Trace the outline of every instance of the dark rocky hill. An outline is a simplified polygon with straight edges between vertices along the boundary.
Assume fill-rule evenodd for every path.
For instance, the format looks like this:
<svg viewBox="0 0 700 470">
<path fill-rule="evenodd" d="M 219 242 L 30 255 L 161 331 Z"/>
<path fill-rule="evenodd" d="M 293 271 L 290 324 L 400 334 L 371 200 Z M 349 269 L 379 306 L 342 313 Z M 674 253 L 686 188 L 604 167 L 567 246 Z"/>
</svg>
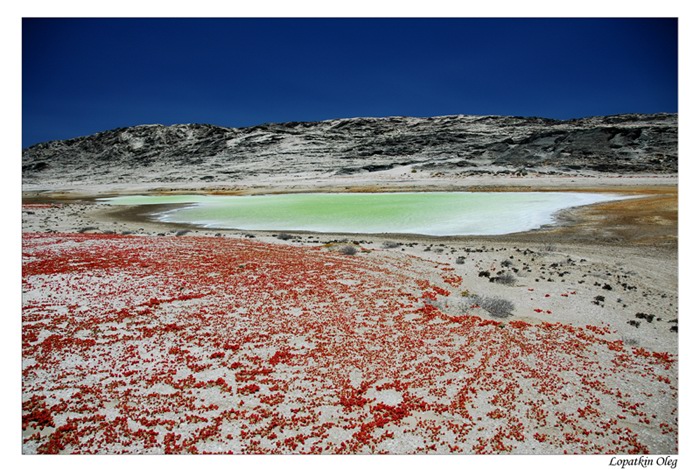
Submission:
<svg viewBox="0 0 700 470">
<path fill-rule="evenodd" d="M 28 184 L 47 184 L 73 182 L 114 183 L 210 181 L 215 182 L 234 182 L 238 179 L 264 175 L 305 174 L 350 175 L 405 167 L 411 171 L 465 175 L 500 172 L 511 173 L 572 173 L 673 174 L 677 173 L 677 114 L 631 114 L 562 121 L 538 118 L 489 116 L 448 116 L 425 118 L 404 117 L 339 119 L 319 122 L 292 122 L 241 128 L 229 128 L 198 124 L 172 125 L 144 125 L 107 131 L 84 137 L 35 145 L 23 151 L 23 183 Z"/>
</svg>

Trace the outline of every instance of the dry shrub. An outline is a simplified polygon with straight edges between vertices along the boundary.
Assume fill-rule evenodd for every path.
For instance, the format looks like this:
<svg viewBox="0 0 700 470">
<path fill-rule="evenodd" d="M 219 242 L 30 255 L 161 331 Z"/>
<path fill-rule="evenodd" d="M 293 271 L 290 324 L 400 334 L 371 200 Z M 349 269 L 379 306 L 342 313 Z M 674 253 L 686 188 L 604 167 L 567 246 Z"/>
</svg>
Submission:
<svg viewBox="0 0 700 470">
<path fill-rule="evenodd" d="M 516 278 L 512 273 L 508 272 L 495 277 L 491 278 L 491 282 L 495 282 L 501 284 L 507 285 L 508 286 L 512 286 L 516 284 Z"/>
<path fill-rule="evenodd" d="M 515 307 L 513 303 L 509 300 L 497 297 L 488 297 L 474 296 L 474 303 L 478 305 L 492 316 L 498 318 L 506 318 L 511 315 Z"/>
<path fill-rule="evenodd" d="M 354 246 L 350 245 L 346 245 L 341 247 L 338 251 L 342 254 L 351 256 L 356 254 L 358 250 Z"/>
</svg>

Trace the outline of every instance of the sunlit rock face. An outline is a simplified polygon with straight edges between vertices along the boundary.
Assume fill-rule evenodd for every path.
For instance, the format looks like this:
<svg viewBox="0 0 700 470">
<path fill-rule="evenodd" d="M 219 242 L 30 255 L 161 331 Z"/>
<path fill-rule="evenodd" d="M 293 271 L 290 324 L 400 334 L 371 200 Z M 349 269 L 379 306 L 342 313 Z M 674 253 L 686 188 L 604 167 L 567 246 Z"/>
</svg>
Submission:
<svg viewBox="0 0 700 470">
<path fill-rule="evenodd" d="M 35 145 L 23 151 L 23 184 L 44 184 L 87 181 L 96 184 L 154 182 L 228 182 L 256 176 L 293 174 L 354 175 L 404 169 L 427 174 L 445 173 L 458 176 L 500 173 L 509 174 L 566 174 L 570 173 L 673 174 L 677 172 L 677 114 L 630 114 L 561 121 L 541 118 L 461 115 L 425 118 L 405 117 L 339 119 L 317 122 L 293 122 L 241 128 L 227 128 L 203 124 L 145 125 L 107 131 L 90 136 Z"/>
</svg>

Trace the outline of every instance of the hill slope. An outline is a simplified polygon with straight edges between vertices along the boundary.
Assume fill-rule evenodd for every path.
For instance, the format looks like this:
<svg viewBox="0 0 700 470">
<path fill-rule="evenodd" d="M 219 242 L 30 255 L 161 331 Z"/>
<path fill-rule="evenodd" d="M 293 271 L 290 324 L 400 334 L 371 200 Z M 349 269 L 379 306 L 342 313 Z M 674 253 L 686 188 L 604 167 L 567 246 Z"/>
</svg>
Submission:
<svg viewBox="0 0 700 470">
<path fill-rule="evenodd" d="M 631 114 L 562 121 L 539 118 L 488 116 L 446 116 L 426 118 L 401 117 L 340 119 L 317 122 L 293 122 L 241 128 L 229 128 L 198 124 L 172 125 L 144 125 L 107 131 L 90 136 L 39 144 L 23 150 L 23 184 L 59 184 L 69 182 L 111 183 L 196 182 L 230 182 L 255 176 L 289 174 L 348 175 L 406 167 L 417 172 L 448 173 L 455 176 L 497 172 L 524 173 L 578 173 L 673 174 L 677 172 L 677 114 Z"/>
</svg>

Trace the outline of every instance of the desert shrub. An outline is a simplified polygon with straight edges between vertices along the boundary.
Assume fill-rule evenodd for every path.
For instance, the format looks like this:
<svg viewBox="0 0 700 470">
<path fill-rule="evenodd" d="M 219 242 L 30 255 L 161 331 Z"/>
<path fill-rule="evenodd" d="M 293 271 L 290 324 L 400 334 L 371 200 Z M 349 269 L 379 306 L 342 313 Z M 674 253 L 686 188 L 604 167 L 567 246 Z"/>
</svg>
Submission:
<svg viewBox="0 0 700 470">
<path fill-rule="evenodd" d="M 277 235 L 277 238 L 285 241 L 294 238 L 292 235 L 285 233 L 281 233 Z"/>
<path fill-rule="evenodd" d="M 465 264 L 465 258 L 464 256 L 460 256 L 456 259 L 455 263 L 460 265 Z"/>
<path fill-rule="evenodd" d="M 474 296 L 474 303 L 478 305 L 492 316 L 498 318 L 506 318 L 511 315 L 515 307 L 513 303 L 509 300 L 497 297 L 488 297 Z"/>
<path fill-rule="evenodd" d="M 478 277 L 483 277 L 490 278 L 490 272 L 488 271 L 481 271 L 478 273 Z"/>
<path fill-rule="evenodd" d="M 512 273 L 508 272 L 497 276 L 490 279 L 491 282 L 495 282 L 497 283 L 506 285 L 511 286 L 515 285 L 516 281 L 516 278 Z"/>
<path fill-rule="evenodd" d="M 511 260 L 505 259 L 507 260 L 504 260 L 500 263 L 501 267 L 508 267 L 512 266 L 513 262 Z"/>
<path fill-rule="evenodd" d="M 354 246 L 350 245 L 346 245 L 341 247 L 338 251 L 342 254 L 351 256 L 356 254 L 357 250 Z"/>
<path fill-rule="evenodd" d="M 396 248 L 400 246 L 402 244 L 397 242 L 391 241 L 385 241 L 382 245 L 383 248 L 388 249 Z"/>
<path fill-rule="evenodd" d="M 649 323 L 651 323 L 655 317 L 655 315 L 651 314 L 638 313 L 634 316 L 637 318 L 644 319 Z"/>
</svg>

